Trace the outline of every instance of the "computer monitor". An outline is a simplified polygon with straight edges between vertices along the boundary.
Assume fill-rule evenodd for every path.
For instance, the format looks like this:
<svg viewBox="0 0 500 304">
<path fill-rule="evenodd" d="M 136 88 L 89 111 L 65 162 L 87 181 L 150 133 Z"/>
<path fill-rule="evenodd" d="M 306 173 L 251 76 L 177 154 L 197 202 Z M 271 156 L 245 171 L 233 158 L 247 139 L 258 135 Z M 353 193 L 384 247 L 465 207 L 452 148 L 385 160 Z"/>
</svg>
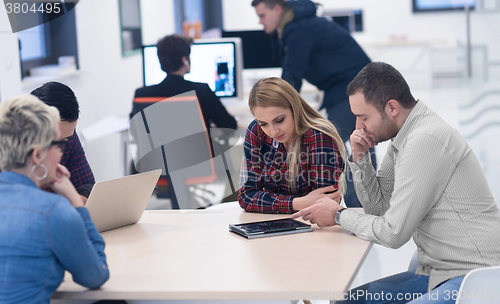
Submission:
<svg viewBox="0 0 500 304">
<path fill-rule="evenodd" d="M 331 20 L 332 21 L 337 23 L 351 33 L 354 32 L 363 32 L 363 14 L 362 10 L 358 9 L 346 10 L 340 10 L 334 9 L 336 10 L 324 10 L 322 16 Z"/>
<path fill-rule="evenodd" d="M 439 11 L 462 10 L 466 7 L 473 9 L 475 8 L 476 2 L 475 0 L 413 0 L 413 12 L 420 12 Z"/>
<path fill-rule="evenodd" d="M 222 31 L 222 37 L 236 37 L 241 38 L 243 51 L 243 59 L 244 69 L 251 69 L 270 68 L 281 67 L 281 60 L 279 43 L 276 34 L 267 34 L 262 30 L 250 30 L 246 31 Z"/>
<path fill-rule="evenodd" d="M 242 58 L 241 39 L 237 38 L 219 38 L 217 39 L 199 39 L 195 40 L 191 48 L 191 72 L 185 75 L 185 79 L 195 82 L 207 83 L 217 96 L 221 98 L 234 98 L 243 99 L 242 82 Z M 166 73 L 161 69 L 157 54 L 157 50 L 155 45 L 143 46 L 143 65 L 144 85 L 147 86 L 158 84 L 166 77 Z"/>
</svg>

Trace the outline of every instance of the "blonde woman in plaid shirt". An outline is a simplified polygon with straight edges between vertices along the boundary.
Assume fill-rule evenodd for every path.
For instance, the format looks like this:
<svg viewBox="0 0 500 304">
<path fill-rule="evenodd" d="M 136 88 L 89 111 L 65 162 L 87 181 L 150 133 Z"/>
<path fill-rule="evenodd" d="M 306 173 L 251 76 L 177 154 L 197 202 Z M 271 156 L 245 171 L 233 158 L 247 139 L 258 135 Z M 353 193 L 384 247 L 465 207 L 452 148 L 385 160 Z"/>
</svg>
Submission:
<svg viewBox="0 0 500 304">
<path fill-rule="evenodd" d="M 238 199 L 241 207 L 247 211 L 269 213 L 291 213 L 315 204 L 317 200 L 326 197 L 339 201 L 345 189 L 344 175 L 346 154 L 344 145 L 336 129 L 330 121 L 324 118 L 303 100 L 297 91 L 289 84 L 280 78 L 271 77 L 262 79 L 255 84 L 250 93 L 249 100 L 249 107 L 256 119 L 250 124 L 246 133 Z"/>
</svg>

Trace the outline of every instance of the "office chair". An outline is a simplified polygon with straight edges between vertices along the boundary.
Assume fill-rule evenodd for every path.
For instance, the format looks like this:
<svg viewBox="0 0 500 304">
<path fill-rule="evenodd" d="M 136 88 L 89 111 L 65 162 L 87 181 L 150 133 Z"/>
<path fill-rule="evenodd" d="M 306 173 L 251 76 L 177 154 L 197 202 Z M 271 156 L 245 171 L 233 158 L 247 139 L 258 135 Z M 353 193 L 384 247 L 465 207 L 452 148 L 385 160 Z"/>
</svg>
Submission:
<svg viewBox="0 0 500 304">
<path fill-rule="evenodd" d="M 156 97 L 134 98 L 132 117 L 130 121 L 130 131 L 131 141 L 137 142 L 137 154 L 133 161 L 137 171 L 142 172 L 159 168 L 163 169 L 162 182 L 168 184 L 173 209 L 197 208 L 199 204 L 192 199 L 196 196 L 190 192 L 190 186 L 215 182 L 217 178 L 211 144 L 208 133 L 195 91 L 192 91 L 169 98 Z"/>
<path fill-rule="evenodd" d="M 496 266 L 494 267 L 489 267 L 476 269 L 471 271 L 464 277 L 455 304 L 487 304 L 500 303 L 500 266 Z M 415 251 L 408 268 L 408 271 L 415 271 L 420 265 L 418 261 L 418 251 Z"/>
<path fill-rule="evenodd" d="M 408 269 L 408 271 L 416 271 L 416 270 L 420 265 L 418 259 L 418 250 L 415 250 L 415 251 L 411 259 Z"/>
<path fill-rule="evenodd" d="M 500 266 L 493 266 L 495 267 L 490 267 L 475 269 L 471 271 L 464 277 L 455 304 L 494 304 L 500 303 Z"/>
</svg>

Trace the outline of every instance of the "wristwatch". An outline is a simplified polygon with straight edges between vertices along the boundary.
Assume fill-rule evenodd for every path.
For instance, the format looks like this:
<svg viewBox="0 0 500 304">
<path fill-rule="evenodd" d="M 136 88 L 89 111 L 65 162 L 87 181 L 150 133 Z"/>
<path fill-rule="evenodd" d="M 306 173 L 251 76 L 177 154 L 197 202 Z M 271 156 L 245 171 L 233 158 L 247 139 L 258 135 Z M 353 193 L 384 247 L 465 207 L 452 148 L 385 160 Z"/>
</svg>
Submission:
<svg viewBox="0 0 500 304">
<path fill-rule="evenodd" d="M 340 216 L 343 211 L 347 209 L 348 208 L 342 208 L 336 211 L 334 219 L 335 219 L 336 224 L 340 225 Z"/>
</svg>

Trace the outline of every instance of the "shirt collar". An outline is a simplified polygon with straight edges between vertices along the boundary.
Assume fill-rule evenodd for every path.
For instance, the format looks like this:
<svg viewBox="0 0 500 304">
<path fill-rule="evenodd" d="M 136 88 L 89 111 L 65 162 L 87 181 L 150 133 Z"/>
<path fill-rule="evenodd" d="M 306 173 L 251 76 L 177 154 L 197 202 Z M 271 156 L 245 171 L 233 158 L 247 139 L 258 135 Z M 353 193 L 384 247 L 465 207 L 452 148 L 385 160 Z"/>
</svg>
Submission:
<svg viewBox="0 0 500 304">
<path fill-rule="evenodd" d="M 282 39 L 284 29 L 287 24 L 293 21 L 294 17 L 294 12 L 291 8 L 287 7 L 284 7 L 283 10 L 283 14 L 277 29 L 278 33 L 278 39 Z"/>
<path fill-rule="evenodd" d="M 428 109 L 428 108 L 424 103 L 419 100 L 418 99 L 416 104 L 410 112 L 403 125 L 396 135 L 392 140 L 392 144 L 395 149 L 399 150 L 403 145 L 408 135 L 412 130 L 414 126 L 419 119 Z"/>
<path fill-rule="evenodd" d="M 9 171 L 4 171 L 0 173 L 0 183 L 20 184 L 37 188 L 36 184 L 28 177 L 24 175 L 15 172 Z"/>
<path fill-rule="evenodd" d="M 167 75 L 164 79 L 159 85 L 164 85 L 169 83 L 172 84 L 172 82 L 177 83 L 181 81 L 182 82 L 184 81 L 184 77 L 182 76 L 171 74 L 167 74 Z"/>
</svg>

